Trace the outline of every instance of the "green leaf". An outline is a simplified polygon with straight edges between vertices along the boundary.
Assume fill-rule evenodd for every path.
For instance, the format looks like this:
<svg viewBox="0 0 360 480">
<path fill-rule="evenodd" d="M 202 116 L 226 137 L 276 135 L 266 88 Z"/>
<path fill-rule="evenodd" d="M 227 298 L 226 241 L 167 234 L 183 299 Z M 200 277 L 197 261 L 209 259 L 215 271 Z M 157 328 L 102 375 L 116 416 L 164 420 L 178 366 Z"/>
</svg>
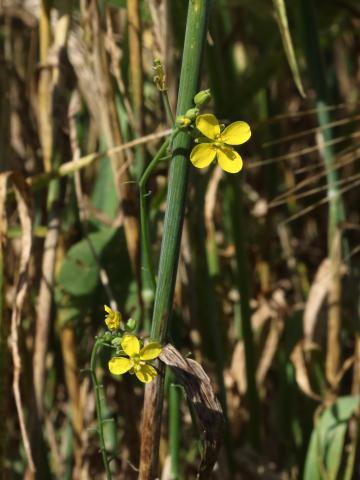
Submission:
<svg viewBox="0 0 360 480">
<path fill-rule="evenodd" d="M 91 200 L 93 206 L 98 210 L 104 213 L 111 219 L 115 218 L 118 210 L 119 202 L 115 188 L 112 167 L 108 157 L 101 159 L 95 184 L 92 191 Z M 92 220 L 93 223 L 98 223 L 93 217 Z M 101 144 L 101 148 L 105 148 L 105 146 Z"/>
<path fill-rule="evenodd" d="M 326 409 L 319 419 L 313 431 L 310 442 L 306 459 L 304 476 L 304 480 L 322 480 L 324 477 L 323 473 L 326 472 L 326 480 L 335 480 L 339 478 L 339 472 L 344 454 L 344 445 L 348 422 L 360 400 L 360 396 L 345 396 L 338 398 L 332 406 Z"/>
<path fill-rule="evenodd" d="M 288 61 L 295 83 L 300 94 L 304 98 L 306 97 L 303 86 L 300 74 L 297 60 L 289 28 L 288 21 L 285 4 L 284 0 L 273 0 L 273 2 L 276 14 L 276 17 L 280 32 L 284 48 Z"/>
<path fill-rule="evenodd" d="M 84 239 L 79 242 L 70 248 L 65 257 L 58 276 L 57 282 L 60 289 L 73 296 L 80 296 L 89 295 L 97 286 L 99 278 L 99 267 L 94 258 L 94 254 L 88 240 Z M 102 228 L 101 230 L 95 233 L 91 233 L 88 237 L 98 258 L 116 233 L 115 229 Z"/>
<path fill-rule="evenodd" d="M 113 7 L 120 8 L 126 8 L 126 0 L 108 0 L 108 5 Z"/>
</svg>

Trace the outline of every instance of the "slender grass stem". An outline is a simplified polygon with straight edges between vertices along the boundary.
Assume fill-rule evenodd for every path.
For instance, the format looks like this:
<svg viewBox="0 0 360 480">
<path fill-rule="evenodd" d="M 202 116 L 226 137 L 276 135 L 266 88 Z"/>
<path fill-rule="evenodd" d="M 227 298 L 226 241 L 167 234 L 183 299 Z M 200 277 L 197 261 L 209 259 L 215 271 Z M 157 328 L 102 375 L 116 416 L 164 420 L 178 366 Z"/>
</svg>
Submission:
<svg viewBox="0 0 360 480">
<path fill-rule="evenodd" d="M 101 347 L 102 347 L 103 341 L 102 339 L 97 339 L 93 347 L 91 355 L 90 366 L 90 372 L 93 384 L 95 395 L 96 406 L 97 426 L 97 431 L 99 436 L 100 444 L 100 448 L 104 466 L 106 472 L 106 476 L 107 480 L 111 480 L 112 476 L 108 458 L 105 445 L 105 441 L 103 425 L 102 409 L 101 402 L 100 391 L 102 387 L 99 383 L 96 373 L 96 360 L 97 354 Z"/>
<path fill-rule="evenodd" d="M 175 119 L 170 103 L 168 95 L 167 90 L 162 90 L 161 93 L 161 95 L 165 110 L 168 121 L 172 124 L 170 125 L 174 125 L 175 121 Z"/>
<path fill-rule="evenodd" d="M 180 445 L 181 412 L 180 412 L 182 393 L 178 386 L 170 383 L 168 395 L 169 403 L 169 441 L 170 447 L 171 467 L 170 476 L 171 480 L 178 480 L 180 473 L 179 459 Z M 170 373 L 170 382 L 174 380 L 172 373 Z"/>
<path fill-rule="evenodd" d="M 240 302 L 241 314 L 241 335 L 244 343 L 245 357 L 245 364 L 247 383 L 247 393 L 250 415 L 250 433 L 252 444 L 257 448 L 260 443 L 260 407 L 255 374 L 256 370 L 255 359 L 255 352 L 253 336 L 251 324 L 249 281 L 248 269 L 245 252 L 245 243 L 243 223 L 242 194 L 240 185 L 237 177 L 232 177 L 231 181 L 230 198 L 233 221 L 232 223 L 235 243 L 237 264 L 237 272 L 239 289 L 241 298 Z"/>
<path fill-rule="evenodd" d="M 341 359 L 341 283 L 339 273 L 341 258 L 341 244 L 337 246 L 339 224 L 345 220 L 345 209 L 338 183 L 338 172 L 335 168 L 336 158 L 331 142 L 333 138 L 333 131 L 328 126 L 331 122 L 328 106 L 328 97 L 325 71 L 321 55 L 319 37 L 313 0 L 302 0 L 301 4 L 306 56 L 312 83 L 316 93 L 316 105 L 318 109 L 318 121 L 321 128 L 321 132 L 323 147 L 322 154 L 327 180 L 327 190 L 329 202 L 328 219 L 328 255 L 330 259 L 331 281 L 328 298 L 327 346 L 326 365 L 326 376 L 333 389 L 338 389 L 337 376 L 340 369 Z M 346 240 L 343 244 L 346 255 L 349 249 Z"/>
</svg>

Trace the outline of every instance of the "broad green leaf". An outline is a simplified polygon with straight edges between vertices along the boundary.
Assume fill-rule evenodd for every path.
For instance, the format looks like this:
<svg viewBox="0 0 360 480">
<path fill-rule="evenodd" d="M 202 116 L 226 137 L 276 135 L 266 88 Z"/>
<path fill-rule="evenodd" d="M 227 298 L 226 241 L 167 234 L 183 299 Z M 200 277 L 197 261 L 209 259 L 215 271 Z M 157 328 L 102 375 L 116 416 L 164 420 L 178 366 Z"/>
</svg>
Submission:
<svg viewBox="0 0 360 480">
<path fill-rule="evenodd" d="M 115 234 L 117 230 L 104 228 L 97 232 L 89 234 L 88 237 L 91 243 L 92 249 L 87 239 L 82 240 L 70 248 L 65 257 L 58 276 L 57 282 L 60 289 L 73 296 L 81 296 L 88 295 L 96 288 L 99 278 L 99 267 L 94 258 L 93 248 L 98 258 L 106 246 L 111 240 Z"/>
<path fill-rule="evenodd" d="M 340 467 L 343 460 L 344 452 L 344 443 L 349 420 L 360 401 L 360 396 L 347 396 L 345 397 L 339 397 L 334 404 L 326 409 L 319 419 L 313 431 L 310 442 L 306 459 L 304 476 L 304 480 L 323 480 L 323 471 L 326 471 L 326 480 L 338 480 Z"/>
<path fill-rule="evenodd" d="M 93 189 L 91 197 L 91 202 L 94 207 L 107 215 L 111 220 L 115 217 L 118 211 L 119 203 L 115 187 L 113 173 L 110 159 L 106 157 L 100 160 L 97 176 Z M 100 150 L 105 150 L 106 147 L 105 143 L 101 141 L 101 146 Z M 93 223 L 97 223 L 96 219 L 91 218 Z"/>
</svg>

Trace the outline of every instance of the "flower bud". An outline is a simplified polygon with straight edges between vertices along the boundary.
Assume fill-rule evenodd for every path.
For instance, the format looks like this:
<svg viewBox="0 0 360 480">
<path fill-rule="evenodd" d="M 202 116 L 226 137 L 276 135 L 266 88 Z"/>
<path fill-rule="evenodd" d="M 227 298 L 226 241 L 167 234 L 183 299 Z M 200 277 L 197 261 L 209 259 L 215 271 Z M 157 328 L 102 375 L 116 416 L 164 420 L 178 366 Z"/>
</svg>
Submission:
<svg viewBox="0 0 360 480">
<path fill-rule="evenodd" d="M 197 93 L 194 98 L 194 102 L 196 106 L 204 105 L 209 102 L 211 98 L 211 94 L 210 89 L 205 89 L 207 90 L 203 90 Z"/>
<path fill-rule="evenodd" d="M 191 120 L 187 117 L 185 115 L 181 115 L 176 117 L 176 121 L 175 122 L 178 127 L 180 127 L 180 128 L 189 126 L 191 124 Z"/>
<path fill-rule="evenodd" d="M 135 319 L 129 318 L 127 322 L 126 323 L 125 327 L 126 331 L 130 332 L 134 331 L 137 325 L 137 323 Z"/>
<path fill-rule="evenodd" d="M 199 109 L 196 107 L 190 109 L 185 113 L 185 117 L 191 120 L 194 120 L 197 116 L 199 113 Z"/>
<path fill-rule="evenodd" d="M 156 86 L 159 91 L 164 91 L 167 89 L 166 86 L 166 77 L 164 67 L 160 59 L 156 58 L 155 58 L 153 62 L 153 66 L 154 74 L 153 80 Z"/>
</svg>

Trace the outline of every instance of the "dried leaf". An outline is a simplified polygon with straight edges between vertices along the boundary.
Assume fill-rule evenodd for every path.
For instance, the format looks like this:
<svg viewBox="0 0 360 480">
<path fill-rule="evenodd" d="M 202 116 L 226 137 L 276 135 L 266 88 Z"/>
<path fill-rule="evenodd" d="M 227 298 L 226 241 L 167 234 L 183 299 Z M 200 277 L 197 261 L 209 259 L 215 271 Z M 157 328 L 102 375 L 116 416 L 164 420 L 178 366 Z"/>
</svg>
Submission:
<svg viewBox="0 0 360 480">
<path fill-rule="evenodd" d="M 284 323 L 282 319 L 276 318 L 271 321 L 270 331 L 267 336 L 266 341 L 258 365 L 256 375 L 257 384 L 260 386 L 263 383 L 270 368 L 274 357 L 276 353 L 280 337 L 284 327 Z"/>
<path fill-rule="evenodd" d="M 172 369 L 176 379 L 184 388 L 188 399 L 193 406 L 197 418 L 199 429 L 202 433 L 204 449 L 198 472 L 198 478 L 208 478 L 208 474 L 211 472 L 216 461 L 221 442 L 223 422 L 223 413 L 220 404 L 213 391 L 209 378 L 199 363 L 194 360 L 184 358 L 172 344 L 167 344 L 161 351 L 160 360 Z"/>
<path fill-rule="evenodd" d="M 247 389 L 247 382 L 245 364 L 245 359 L 244 342 L 241 340 L 239 340 L 236 345 L 233 353 L 230 370 L 233 377 L 236 383 L 238 391 L 242 395 L 244 395 Z"/>
<path fill-rule="evenodd" d="M 0 173 L 0 248 L 3 248 L 6 241 L 7 229 L 6 206 L 7 189 L 9 181 L 11 180 L 15 194 L 21 227 L 22 227 L 22 235 L 21 239 L 22 245 L 19 263 L 19 268 L 16 280 L 14 304 L 11 319 L 11 348 L 14 367 L 13 378 L 13 390 L 23 443 L 30 471 L 35 473 L 35 466 L 33 460 L 29 439 L 25 424 L 20 388 L 21 360 L 18 345 L 18 331 L 20 323 L 21 315 L 25 300 L 29 282 L 28 277 L 28 273 L 32 244 L 32 213 L 30 191 L 24 179 L 20 174 L 12 172 Z"/>
<path fill-rule="evenodd" d="M 322 401 L 322 397 L 314 392 L 311 387 L 310 382 L 307 371 L 305 359 L 304 345 L 303 342 L 299 342 L 293 350 L 290 358 L 295 368 L 295 372 L 296 380 L 299 386 L 304 393 L 311 398 L 318 401 Z M 308 348 L 313 348 L 315 344 L 308 344 Z"/>
<path fill-rule="evenodd" d="M 326 297 L 331 279 L 329 267 L 330 263 L 328 257 L 321 262 L 321 263 L 317 271 L 313 282 L 311 286 L 303 317 L 303 327 L 305 339 L 309 341 L 313 341 L 314 332 L 320 309 Z"/>
</svg>

